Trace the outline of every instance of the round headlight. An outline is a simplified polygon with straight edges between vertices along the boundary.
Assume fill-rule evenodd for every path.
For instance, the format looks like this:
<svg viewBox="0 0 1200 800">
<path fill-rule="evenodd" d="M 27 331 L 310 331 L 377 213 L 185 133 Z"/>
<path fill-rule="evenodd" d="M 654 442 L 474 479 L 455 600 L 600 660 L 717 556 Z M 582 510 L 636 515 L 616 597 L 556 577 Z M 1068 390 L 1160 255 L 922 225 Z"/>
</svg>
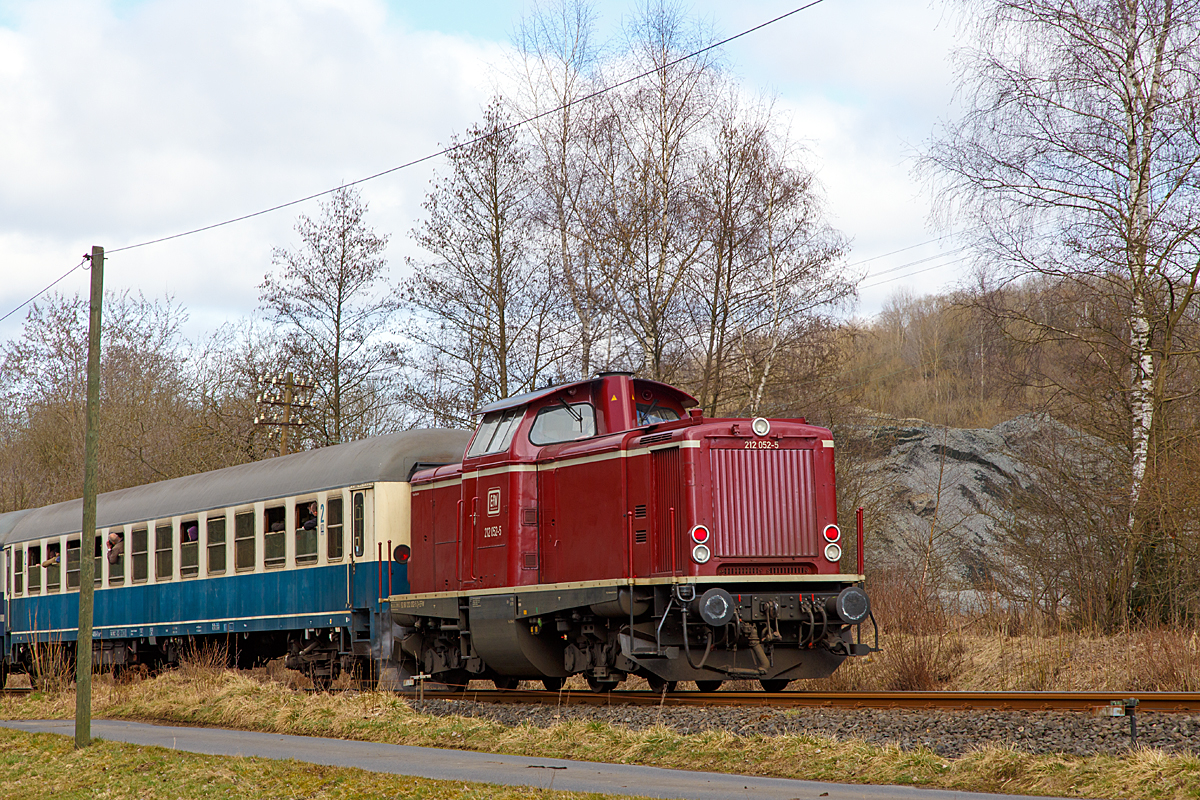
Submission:
<svg viewBox="0 0 1200 800">
<path fill-rule="evenodd" d="M 692 557 L 695 562 L 699 564 L 703 564 L 710 560 L 711 556 L 711 551 L 706 545 L 698 544 L 692 549 Z"/>
<path fill-rule="evenodd" d="M 690 531 L 691 538 L 697 543 L 705 543 L 708 541 L 710 534 L 709 530 L 703 525 L 697 525 Z"/>
<path fill-rule="evenodd" d="M 826 526 L 823 532 L 824 538 L 829 542 L 839 542 L 841 533 L 840 530 L 836 524 L 831 524 Z"/>
<path fill-rule="evenodd" d="M 827 544 L 824 550 L 824 554 L 826 559 L 831 562 L 838 562 L 842 556 L 842 550 L 838 544 L 830 542 L 832 543 Z"/>
<path fill-rule="evenodd" d="M 761 418 L 755 418 L 752 422 L 752 429 L 755 435 L 762 437 L 767 435 L 770 431 L 770 423 L 767 419 L 759 417 Z"/>
</svg>

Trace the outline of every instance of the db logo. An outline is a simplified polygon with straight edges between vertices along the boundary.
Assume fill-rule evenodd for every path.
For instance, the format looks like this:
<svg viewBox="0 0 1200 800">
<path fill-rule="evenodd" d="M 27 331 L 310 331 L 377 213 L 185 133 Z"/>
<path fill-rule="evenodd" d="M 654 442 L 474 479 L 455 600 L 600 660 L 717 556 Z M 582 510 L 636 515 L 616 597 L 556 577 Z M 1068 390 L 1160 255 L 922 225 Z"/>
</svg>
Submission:
<svg viewBox="0 0 1200 800">
<path fill-rule="evenodd" d="M 501 493 L 499 487 L 488 489 L 487 502 L 487 516 L 498 516 L 500 513 L 500 499 Z"/>
</svg>

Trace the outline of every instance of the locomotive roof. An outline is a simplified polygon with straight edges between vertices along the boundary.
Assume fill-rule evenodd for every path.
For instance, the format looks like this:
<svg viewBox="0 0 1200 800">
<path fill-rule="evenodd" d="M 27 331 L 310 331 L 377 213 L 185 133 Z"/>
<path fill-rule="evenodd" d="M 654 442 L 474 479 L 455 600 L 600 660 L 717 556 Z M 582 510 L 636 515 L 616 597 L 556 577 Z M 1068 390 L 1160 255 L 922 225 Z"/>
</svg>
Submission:
<svg viewBox="0 0 1200 800">
<path fill-rule="evenodd" d="M 474 415 L 481 415 L 524 405 L 572 387 L 580 387 L 589 386 L 599 380 L 599 378 L 557 385 L 501 399 L 480 408 L 473 412 Z M 684 409 L 700 405 L 694 397 L 671 385 L 656 381 L 634 378 L 633 383 L 636 388 L 651 388 L 662 395 L 671 397 L 678 401 Z"/>
<path fill-rule="evenodd" d="M 97 502 L 97 528 L 191 513 L 372 482 L 407 481 L 414 466 L 419 463 L 444 463 L 461 461 L 471 434 L 465 430 L 431 429 L 396 433 L 119 490 L 99 495 Z M 0 545 L 80 531 L 82 515 L 81 498 L 30 510 L 22 510 L 0 515 Z"/>
</svg>

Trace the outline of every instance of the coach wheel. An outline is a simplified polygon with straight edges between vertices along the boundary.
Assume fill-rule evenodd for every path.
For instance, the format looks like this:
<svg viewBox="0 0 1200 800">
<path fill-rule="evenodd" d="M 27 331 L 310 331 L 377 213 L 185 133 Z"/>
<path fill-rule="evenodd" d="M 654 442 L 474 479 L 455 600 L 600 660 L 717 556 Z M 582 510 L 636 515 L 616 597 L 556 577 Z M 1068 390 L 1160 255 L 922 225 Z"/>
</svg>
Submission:
<svg viewBox="0 0 1200 800">
<path fill-rule="evenodd" d="M 558 677 L 547 677 L 540 680 L 542 681 L 543 686 L 546 691 L 558 692 L 562 689 L 564 682 L 564 678 Z"/>
<path fill-rule="evenodd" d="M 677 689 L 677 681 L 668 681 L 656 675 L 648 675 L 647 679 L 650 689 L 656 693 L 673 692 Z"/>
<path fill-rule="evenodd" d="M 775 693 L 784 691 L 790 682 L 788 679 L 760 679 L 760 684 L 764 691 Z"/>
<path fill-rule="evenodd" d="M 496 677 L 492 679 L 496 689 L 501 690 L 515 690 L 519 686 L 520 678 L 507 676 L 505 677 Z"/>
<path fill-rule="evenodd" d="M 620 681 L 612 680 L 603 680 L 588 675 L 586 679 L 590 688 L 596 693 L 607 693 L 613 691 L 618 685 Z"/>
<path fill-rule="evenodd" d="M 720 680 L 696 680 L 696 684 L 698 691 L 708 693 L 715 692 L 719 690 L 723 682 Z"/>
</svg>

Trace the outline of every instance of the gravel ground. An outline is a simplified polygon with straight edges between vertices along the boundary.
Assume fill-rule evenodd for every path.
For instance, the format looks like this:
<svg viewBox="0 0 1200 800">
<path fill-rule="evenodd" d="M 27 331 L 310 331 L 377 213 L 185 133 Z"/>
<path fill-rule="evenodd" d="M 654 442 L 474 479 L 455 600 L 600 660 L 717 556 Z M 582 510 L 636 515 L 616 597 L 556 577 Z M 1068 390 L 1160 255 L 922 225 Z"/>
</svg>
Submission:
<svg viewBox="0 0 1200 800">
<path fill-rule="evenodd" d="M 564 706 L 514 705 L 438 699 L 420 703 L 410 699 L 414 709 L 438 716 L 456 715 L 485 718 L 510 726 L 525 724 L 546 727 L 568 720 L 598 721 L 637 730 L 661 723 L 684 735 L 719 728 L 741 735 L 813 734 L 843 739 L 860 739 L 874 744 L 897 743 L 906 750 L 926 747 L 945 757 L 956 757 L 978 747 L 990 745 L 1006 746 L 1034 754 L 1064 753 L 1073 755 L 1124 754 L 1130 749 L 1129 719 L 1100 717 L 1078 712 L 954 711 L 905 710 L 732 708 L 728 707 Z M 1137 715 L 1138 745 L 1178 753 L 1200 753 L 1200 715 L 1141 713 Z"/>
</svg>

